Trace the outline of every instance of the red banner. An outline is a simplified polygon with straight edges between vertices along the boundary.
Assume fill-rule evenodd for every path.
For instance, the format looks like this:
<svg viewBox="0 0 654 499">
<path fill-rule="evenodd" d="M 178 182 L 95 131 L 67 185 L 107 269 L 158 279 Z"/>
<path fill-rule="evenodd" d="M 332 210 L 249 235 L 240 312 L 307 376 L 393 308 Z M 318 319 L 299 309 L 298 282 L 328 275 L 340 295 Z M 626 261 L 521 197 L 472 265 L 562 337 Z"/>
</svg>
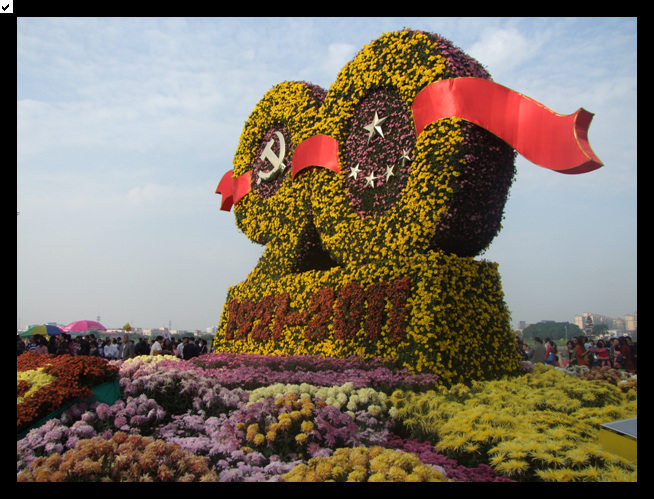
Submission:
<svg viewBox="0 0 654 499">
<path fill-rule="evenodd" d="M 221 194 L 221 202 L 220 209 L 223 211 L 230 211 L 233 204 L 233 185 L 234 181 L 232 177 L 233 169 L 224 174 L 219 183 L 216 189 L 215 194 Z"/>
<path fill-rule="evenodd" d="M 230 170 L 224 174 L 216 189 L 215 194 L 222 194 L 221 205 L 220 209 L 223 211 L 230 211 L 232 206 L 240 201 L 250 190 L 251 172 L 248 172 L 236 178 L 232 178 L 233 170 Z"/>
<path fill-rule="evenodd" d="M 586 173 L 599 168 L 603 165 L 589 146 L 588 129 L 594 115 L 581 108 L 571 115 L 558 114 L 536 101 L 519 93 L 488 80 L 470 77 L 463 77 L 438 81 L 430 84 L 416 96 L 412 108 L 416 132 L 419 137 L 426 126 L 441 119 L 456 117 L 475 123 L 501 138 L 527 159 L 538 165 L 561 173 L 572 174 Z M 324 167 L 338 173 L 340 169 L 338 161 L 338 141 L 326 135 L 315 135 L 298 144 L 293 156 L 292 173 L 293 180 L 302 170 L 312 166 Z M 222 195 L 221 210 L 227 211 L 250 191 L 251 172 L 246 173 L 233 179 L 231 170 L 224 175 L 215 191 Z"/>
<path fill-rule="evenodd" d="M 581 108 L 572 115 L 560 115 L 528 97 L 488 80 L 464 77 L 443 80 L 430 84 L 417 95 L 412 106 L 417 135 L 429 124 L 444 118 L 457 117 L 477 124 L 504 140 L 528 160 L 540 166 L 563 173 L 574 174 L 586 173 L 601 167 L 602 163 L 593 152 L 589 144 L 587 133 L 593 114 Z"/>
<path fill-rule="evenodd" d="M 318 166 L 326 168 L 338 173 L 340 170 L 338 160 L 338 142 L 334 139 L 326 135 L 315 135 L 301 142 L 297 147 L 293 155 L 292 168 L 292 177 L 295 178 L 300 171 L 311 166 Z"/>
</svg>

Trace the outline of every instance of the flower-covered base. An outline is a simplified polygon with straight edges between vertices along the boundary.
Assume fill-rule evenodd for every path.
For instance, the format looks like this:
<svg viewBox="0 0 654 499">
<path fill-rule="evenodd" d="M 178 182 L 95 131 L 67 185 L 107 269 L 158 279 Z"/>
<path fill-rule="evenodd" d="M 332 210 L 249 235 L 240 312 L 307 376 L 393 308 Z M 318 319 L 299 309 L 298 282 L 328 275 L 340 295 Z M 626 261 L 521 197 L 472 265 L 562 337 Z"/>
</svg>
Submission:
<svg viewBox="0 0 654 499">
<path fill-rule="evenodd" d="M 336 266 L 328 270 L 313 270 L 272 279 L 259 265 L 246 281 L 230 288 L 214 343 L 215 351 L 244 352 L 272 355 L 319 355 L 327 357 L 345 357 L 352 356 L 392 358 L 398 367 L 408 367 L 411 371 L 437 373 L 445 384 L 492 378 L 518 368 L 518 360 L 496 263 L 430 251 L 394 260 L 349 267 Z"/>
</svg>

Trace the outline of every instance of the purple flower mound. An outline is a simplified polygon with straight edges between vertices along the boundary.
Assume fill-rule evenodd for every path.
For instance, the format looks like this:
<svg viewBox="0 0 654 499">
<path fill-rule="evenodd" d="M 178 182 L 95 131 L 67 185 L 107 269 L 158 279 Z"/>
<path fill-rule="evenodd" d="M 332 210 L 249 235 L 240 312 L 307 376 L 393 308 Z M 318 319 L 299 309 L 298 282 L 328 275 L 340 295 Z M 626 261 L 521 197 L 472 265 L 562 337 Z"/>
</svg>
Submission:
<svg viewBox="0 0 654 499">
<path fill-rule="evenodd" d="M 352 382 L 356 388 L 368 387 L 389 393 L 398 389 L 418 391 L 434 388 L 439 376 L 431 374 L 413 374 L 407 369 L 398 370 L 390 368 L 391 364 L 380 359 L 363 359 L 358 357 L 338 358 L 326 358 L 308 355 L 282 356 L 268 356 L 256 354 L 212 353 L 194 359 L 184 367 L 191 370 L 194 366 L 204 369 L 203 375 L 214 377 L 222 386 L 232 389 L 239 387 L 248 390 L 277 383 L 299 384 L 306 383 L 318 386 L 339 386 L 347 382 Z"/>
<path fill-rule="evenodd" d="M 481 464 L 474 468 L 469 468 L 459 464 L 454 460 L 447 457 L 437 452 L 434 447 L 430 442 L 419 442 L 413 439 L 403 439 L 397 436 L 390 436 L 386 445 L 389 448 L 401 450 L 412 453 L 418 456 L 423 463 L 437 466 L 443 469 L 448 478 L 456 482 L 514 482 L 514 480 L 498 475 L 491 467 L 485 464 Z"/>
</svg>

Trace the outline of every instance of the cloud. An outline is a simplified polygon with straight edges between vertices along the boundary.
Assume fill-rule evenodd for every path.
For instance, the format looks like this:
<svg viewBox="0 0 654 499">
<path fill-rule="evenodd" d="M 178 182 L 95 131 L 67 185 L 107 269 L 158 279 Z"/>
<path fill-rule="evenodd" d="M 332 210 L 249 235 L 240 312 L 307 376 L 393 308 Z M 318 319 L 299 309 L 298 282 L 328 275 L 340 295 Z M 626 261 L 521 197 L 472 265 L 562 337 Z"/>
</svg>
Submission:
<svg viewBox="0 0 654 499">
<path fill-rule="evenodd" d="M 357 52 L 362 47 L 355 47 L 354 45 L 345 43 L 331 43 L 328 48 L 328 56 L 323 65 L 323 70 L 327 75 L 331 75 L 331 79 L 335 80 L 338 73 L 347 62 L 352 59 Z"/>
<path fill-rule="evenodd" d="M 527 37 L 514 27 L 502 28 L 492 27 L 483 29 L 480 40 L 470 47 L 469 54 L 487 67 L 492 74 L 500 73 L 514 68 L 532 58 L 542 44 L 537 38 Z"/>
</svg>

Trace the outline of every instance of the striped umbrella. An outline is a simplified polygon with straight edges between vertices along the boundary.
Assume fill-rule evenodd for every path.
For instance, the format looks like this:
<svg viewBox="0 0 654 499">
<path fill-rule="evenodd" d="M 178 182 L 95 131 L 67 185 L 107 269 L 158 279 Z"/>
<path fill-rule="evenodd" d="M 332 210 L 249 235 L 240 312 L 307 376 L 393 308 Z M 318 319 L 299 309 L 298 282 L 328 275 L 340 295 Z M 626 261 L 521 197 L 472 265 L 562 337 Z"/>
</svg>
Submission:
<svg viewBox="0 0 654 499">
<path fill-rule="evenodd" d="M 64 332 L 59 327 L 52 325 L 40 325 L 32 327 L 25 332 L 20 335 L 24 338 L 34 335 L 40 335 L 44 337 L 49 336 L 54 336 L 59 335 Z"/>
</svg>

